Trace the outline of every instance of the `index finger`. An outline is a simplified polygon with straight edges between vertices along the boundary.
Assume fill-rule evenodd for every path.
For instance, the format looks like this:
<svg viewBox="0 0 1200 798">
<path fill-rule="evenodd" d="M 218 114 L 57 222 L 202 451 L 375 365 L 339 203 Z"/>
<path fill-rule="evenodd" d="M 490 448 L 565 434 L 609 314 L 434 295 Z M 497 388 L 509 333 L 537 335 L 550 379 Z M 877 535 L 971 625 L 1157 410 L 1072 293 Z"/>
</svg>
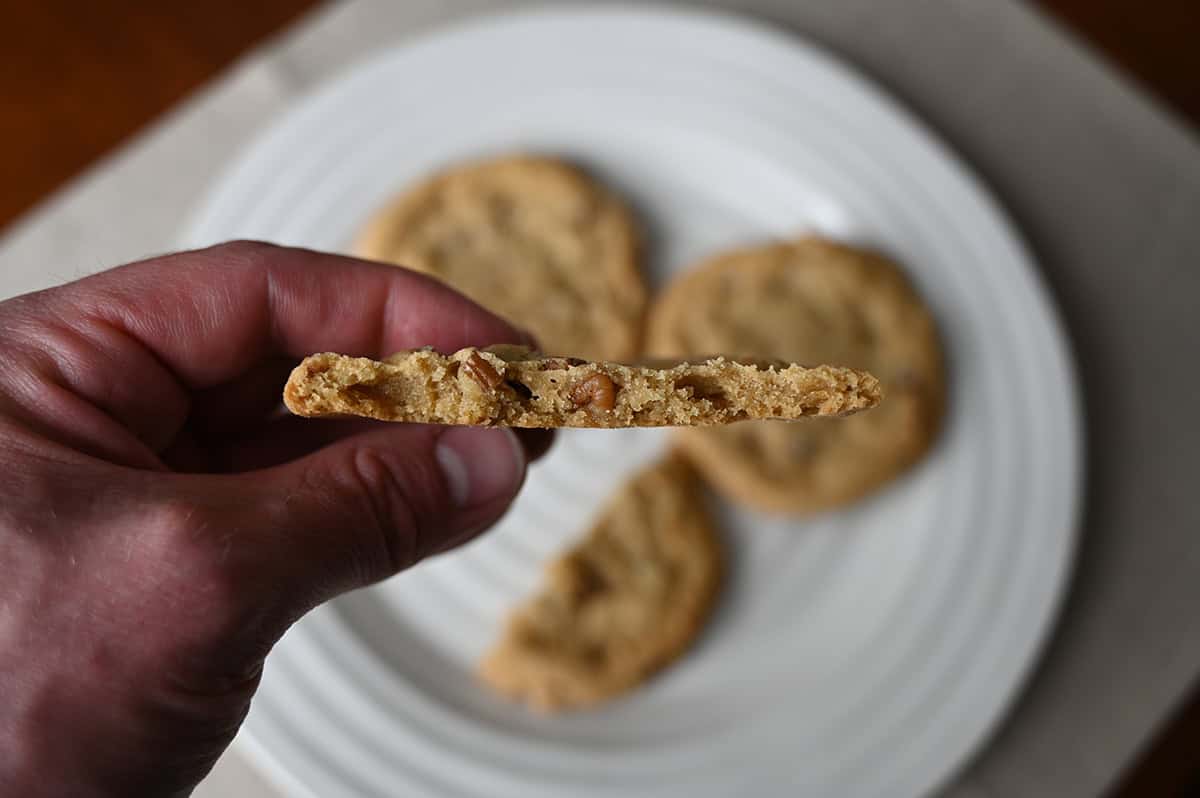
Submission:
<svg viewBox="0 0 1200 798">
<path fill-rule="evenodd" d="M 118 328 L 145 346 L 189 388 L 204 388 L 230 381 L 271 355 L 298 358 L 314 352 L 329 351 L 379 358 L 403 349 L 429 345 L 443 352 L 468 346 L 529 340 L 518 329 L 432 278 L 403 269 L 348 257 L 254 242 L 233 242 L 203 250 L 169 255 L 120 267 L 69 286 L 75 311 Z"/>
</svg>

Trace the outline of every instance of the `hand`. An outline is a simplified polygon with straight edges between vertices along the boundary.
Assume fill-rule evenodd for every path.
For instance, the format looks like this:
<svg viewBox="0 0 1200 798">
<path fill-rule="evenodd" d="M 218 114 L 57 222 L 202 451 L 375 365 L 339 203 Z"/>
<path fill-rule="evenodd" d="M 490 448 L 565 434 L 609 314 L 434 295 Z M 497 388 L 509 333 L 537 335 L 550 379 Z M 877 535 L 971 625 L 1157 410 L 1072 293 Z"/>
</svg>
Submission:
<svg viewBox="0 0 1200 798">
<path fill-rule="evenodd" d="M 0 794 L 25 796 L 168 795 L 189 793 L 228 744 L 248 709 L 264 657 L 283 631 L 307 610 L 338 593 L 382 579 L 428 556 L 467 541 L 499 519 L 523 481 L 527 461 L 549 445 L 546 434 L 520 440 L 509 430 L 307 421 L 279 414 L 281 389 L 289 367 L 305 354 L 328 350 L 376 357 L 427 344 L 447 352 L 466 345 L 523 340 L 516 330 L 439 283 L 405 270 L 305 251 L 242 242 L 128 265 L 75 283 L 0 303 Z"/>
</svg>

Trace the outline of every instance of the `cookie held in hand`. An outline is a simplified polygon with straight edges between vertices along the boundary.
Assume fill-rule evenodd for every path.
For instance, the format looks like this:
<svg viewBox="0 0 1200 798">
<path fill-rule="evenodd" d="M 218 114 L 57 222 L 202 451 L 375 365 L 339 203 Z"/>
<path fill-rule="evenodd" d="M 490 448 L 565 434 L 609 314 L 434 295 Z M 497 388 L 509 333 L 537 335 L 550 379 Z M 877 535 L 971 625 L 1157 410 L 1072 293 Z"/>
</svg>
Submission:
<svg viewBox="0 0 1200 798">
<path fill-rule="evenodd" d="M 797 419 L 809 416 L 840 416 L 873 407 L 882 399 L 878 381 L 866 372 L 831 366 L 808 367 L 776 361 L 741 361 L 724 357 L 634 365 L 545 356 L 521 346 L 503 345 L 481 349 L 470 347 L 446 356 L 429 349 L 400 352 L 383 361 L 325 353 L 309 356 L 293 372 L 285 388 L 284 401 L 292 412 L 302 416 L 358 416 L 387 421 L 545 428 L 556 427 L 621 428 L 625 427 L 718 425 L 745 419 Z"/>
</svg>

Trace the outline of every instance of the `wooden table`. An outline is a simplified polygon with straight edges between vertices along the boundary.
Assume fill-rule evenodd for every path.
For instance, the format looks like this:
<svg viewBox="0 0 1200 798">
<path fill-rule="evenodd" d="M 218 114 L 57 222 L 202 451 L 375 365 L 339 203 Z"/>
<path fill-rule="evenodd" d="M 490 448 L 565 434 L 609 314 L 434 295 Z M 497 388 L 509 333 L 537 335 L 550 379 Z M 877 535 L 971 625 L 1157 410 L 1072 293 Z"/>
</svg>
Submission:
<svg viewBox="0 0 1200 798">
<path fill-rule="evenodd" d="M 0 229 L 222 70 L 247 50 L 318 4 L 317 0 L 208 0 L 204 3 L 165 3 L 154 0 L 10 0 L 0 5 L 0 121 L 4 145 L 0 155 Z M 1194 124 L 1200 123 L 1200 15 L 1195 0 L 1037 0 L 1041 6 L 1122 68 L 1146 89 Z M 1113 794 L 1119 798 L 1200 795 L 1200 689 L 1200 684 L 1127 774 Z"/>
</svg>

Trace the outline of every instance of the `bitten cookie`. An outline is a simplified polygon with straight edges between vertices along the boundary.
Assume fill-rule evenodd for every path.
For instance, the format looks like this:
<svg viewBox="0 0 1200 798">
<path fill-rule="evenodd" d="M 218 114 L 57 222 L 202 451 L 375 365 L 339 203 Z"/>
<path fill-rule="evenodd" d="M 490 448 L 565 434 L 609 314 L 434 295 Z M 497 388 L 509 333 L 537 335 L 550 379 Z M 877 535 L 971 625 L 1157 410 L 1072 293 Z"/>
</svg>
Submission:
<svg viewBox="0 0 1200 798">
<path fill-rule="evenodd" d="M 834 362 L 868 370 L 879 378 L 887 398 L 878 409 L 835 424 L 741 424 L 712 430 L 680 430 L 677 443 L 718 491 L 749 506 L 770 511 L 814 511 L 847 503 L 890 479 L 925 453 L 934 437 L 944 408 L 944 380 L 941 350 L 932 316 L 897 266 L 880 255 L 810 236 L 795 242 L 750 247 L 720 255 L 681 275 L 669 286 L 651 311 L 648 340 L 654 355 L 684 357 L 693 352 L 728 351 L 800 362 Z"/>
<path fill-rule="evenodd" d="M 470 347 L 446 356 L 429 349 L 400 352 L 383 362 L 328 353 L 309 356 L 292 372 L 283 395 L 289 410 L 301 416 L 362 416 L 386 421 L 524 427 L 606 427 L 710 425 L 749 419 L 844 415 L 875 406 L 880 400 L 879 382 L 869 373 L 831 366 L 806 367 L 774 361 L 740 362 L 716 356 L 698 361 L 631 365 L 542 355 L 522 346 L 503 345 L 480 349 Z"/>
<path fill-rule="evenodd" d="M 692 472 L 677 458 L 650 467 L 632 479 L 613 496 L 586 538 L 568 553 L 548 565 L 542 589 L 512 615 L 500 639 L 480 664 L 481 679 L 495 690 L 542 711 L 576 709 L 599 703 L 632 689 L 685 651 L 710 615 L 722 573 L 721 550 Z"/>
<path fill-rule="evenodd" d="M 353 250 L 360 256 L 402 265 L 434 276 L 506 319 L 534 333 L 545 351 L 603 359 L 627 359 L 637 354 L 648 295 L 638 260 L 638 244 L 634 221 L 621 201 L 577 169 L 548 157 L 516 156 L 454 166 L 422 182 L 378 211 L 363 229 Z"/>
</svg>

